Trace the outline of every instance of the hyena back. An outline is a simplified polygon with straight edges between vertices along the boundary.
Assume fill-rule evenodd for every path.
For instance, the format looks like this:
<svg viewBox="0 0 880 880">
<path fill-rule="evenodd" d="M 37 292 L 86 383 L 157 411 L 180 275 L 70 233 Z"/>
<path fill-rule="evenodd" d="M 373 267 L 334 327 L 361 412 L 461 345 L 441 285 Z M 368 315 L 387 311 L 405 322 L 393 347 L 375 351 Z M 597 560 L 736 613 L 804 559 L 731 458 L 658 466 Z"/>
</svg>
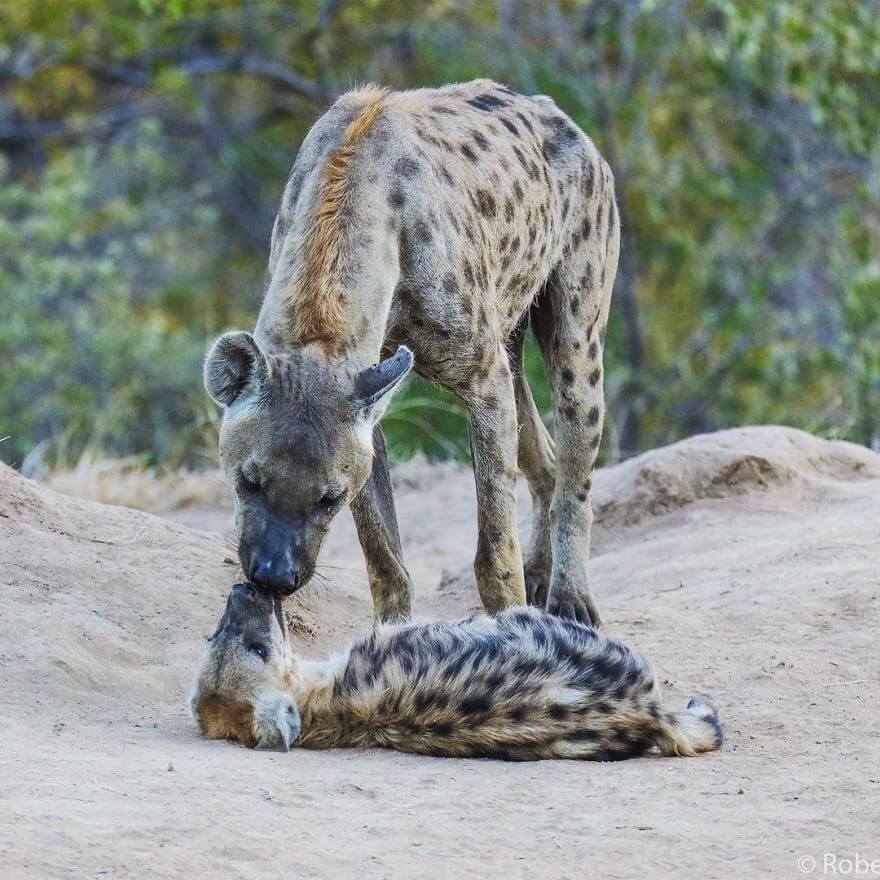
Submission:
<svg viewBox="0 0 880 880">
<path fill-rule="evenodd" d="M 591 479 L 604 418 L 602 347 L 619 250 L 619 226 L 611 171 L 592 143 L 546 96 L 525 97 L 488 80 L 435 89 L 393 93 L 371 87 L 342 96 L 306 137 L 289 178 L 272 234 L 268 288 L 254 334 L 239 332 L 220 337 L 206 362 L 206 385 L 225 410 L 220 452 L 236 493 L 242 566 L 249 579 L 277 594 L 288 594 L 309 580 L 330 518 L 350 502 L 365 554 L 376 614 L 381 620 L 407 617 L 412 589 L 402 558 L 379 418 L 413 359 L 417 373 L 458 395 L 466 406 L 477 491 L 479 535 L 474 569 L 483 606 L 491 613 L 527 601 L 594 625 L 600 618 L 588 584 Z M 522 369 L 523 336 L 531 323 L 554 389 L 555 443 L 539 416 Z M 527 476 L 535 507 L 531 548 L 523 561 L 516 530 L 515 484 L 518 468 Z"/>
<path fill-rule="evenodd" d="M 658 684 L 649 665 L 625 645 L 581 624 L 532 608 L 509 609 L 492 618 L 483 614 L 461 621 L 378 625 L 339 654 L 324 661 L 306 661 L 291 654 L 283 615 L 273 609 L 273 600 L 247 584 L 235 586 L 219 629 L 208 643 L 191 704 L 205 736 L 233 739 L 251 746 L 289 748 L 380 747 L 435 756 L 490 757 L 519 760 L 550 758 L 618 760 L 657 750 L 662 754 L 687 756 L 721 747 L 722 734 L 717 712 L 709 697 L 696 697 L 684 711 L 671 711 L 662 704 Z"/>
</svg>

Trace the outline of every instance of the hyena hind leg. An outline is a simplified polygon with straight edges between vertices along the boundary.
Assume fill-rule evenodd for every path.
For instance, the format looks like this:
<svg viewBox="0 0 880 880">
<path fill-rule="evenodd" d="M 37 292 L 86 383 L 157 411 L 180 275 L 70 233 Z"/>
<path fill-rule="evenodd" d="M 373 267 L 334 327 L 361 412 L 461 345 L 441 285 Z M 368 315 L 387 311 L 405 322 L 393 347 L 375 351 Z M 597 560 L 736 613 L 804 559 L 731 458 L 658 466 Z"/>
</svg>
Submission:
<svg viewBox="0 0 880 880">
<path fill-rule="evenodd" d="M 587 566 L 590 550 L 590 536 L 593 517 L 591 499 L 593 470 L 600 445 L 605 409 L 603 386 L 603 340 L 617 260 L 619 236 L 616 220 L 605 229 L 610 241 L 590 235 L 589 245 L 573 249 L 556 268 L 532 310 L 533 327 L 543 354 L 553 392 L 556 417 L 556 479 L 551 508 L 552 571 L 546 610 L 597 627 L 602 622 L 588 582 Z M 597 214 L 596 222 L 585 228 L 597 228 L 601 214 Z"/>
<path fill-rule="evenodd" d="M 551 577 L 552 559 L 550 509 L 555 483 L 555 462 L 554 442 L 537 409 L 523 368 L 523 348 L 528 322 L 528 312 L 511 337 L 508 347 L 513 377 L 519 433 L 517 462 L 520 470 L 527 478 L 532 501 L 532 528 L 529 547 L 524 560 L 525 589 L 528 603 L 541 608 L 545 607 Z"/>
</svg>

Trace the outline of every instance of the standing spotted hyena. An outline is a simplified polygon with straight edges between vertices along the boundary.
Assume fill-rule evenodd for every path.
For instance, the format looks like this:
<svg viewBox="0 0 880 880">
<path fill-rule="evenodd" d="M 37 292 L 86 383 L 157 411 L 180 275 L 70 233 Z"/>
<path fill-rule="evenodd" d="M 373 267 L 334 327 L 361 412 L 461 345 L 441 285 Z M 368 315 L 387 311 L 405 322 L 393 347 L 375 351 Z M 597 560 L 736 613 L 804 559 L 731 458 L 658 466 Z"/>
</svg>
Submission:
<svg viewBox="0 0 880 880">
<path fill-rule="evenodd" d="M 392 93 L 372 86 L 345 94 L 307 135 L 289 178 L 272 234 L 267 291 L 254 334 L 233 331 L 219 338 L 206 358 L 206 389 L 225 410 L 220 439 L 221 457 L 235 493 L 242 567 L 251 581 L 277 595 L 288 595 L 308 581 L 332 517 L 350 503 L 366 559 L 376 616 L 384 620 L 409 616 L 412 586 L 402 558 L 384 443 L 378 422 L 393 392 L 414 362 L 417 373 L 456 394 L 466 404 L 477 491 L 479 535 L 474 569 L 483 605 L 491 613 L 526 601 L 594 625 L 601 621 L 586 576 L 591 523 L 591 479 L 603 423 L 602 345 L 619 253 L 619 226 L 611 171 L 590 140 L 546 96 L 523 97 L 489 80 L 435 89 Z M 522 369 L 523 337 L 531 322 L 552 384 L 557 419 L 555 445 L 539 416 Z M 534 502 L 532 541 L 524 565 L 516 531 L 515 486 L 518 468 L 526 474 Z"/>
</svg>

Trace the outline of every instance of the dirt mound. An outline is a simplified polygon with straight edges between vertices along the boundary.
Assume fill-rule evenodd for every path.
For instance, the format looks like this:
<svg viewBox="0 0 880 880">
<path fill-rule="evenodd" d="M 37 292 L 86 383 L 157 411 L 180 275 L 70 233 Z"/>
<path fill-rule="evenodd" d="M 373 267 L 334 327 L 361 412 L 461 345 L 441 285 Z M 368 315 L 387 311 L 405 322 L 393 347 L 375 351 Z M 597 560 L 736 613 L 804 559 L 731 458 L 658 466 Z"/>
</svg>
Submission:
<svg viewBox="0 0 880 880">
<path fill-rule="evenodd" d="M 643 454 L 619 465 L 599 471 L 595 481 L 594 506 L 597 521 L 606 526 L 637 523 L 647 518 L 668 513 L 701 499 L 726 497 L 798 484 L 807 487 L 831 481 L 880 477 L 880 457 L 863 447 L 840 441 L 826 441 L 792 428 L 763 426 L 734 429 L 696 436 Z"/>
</svg>

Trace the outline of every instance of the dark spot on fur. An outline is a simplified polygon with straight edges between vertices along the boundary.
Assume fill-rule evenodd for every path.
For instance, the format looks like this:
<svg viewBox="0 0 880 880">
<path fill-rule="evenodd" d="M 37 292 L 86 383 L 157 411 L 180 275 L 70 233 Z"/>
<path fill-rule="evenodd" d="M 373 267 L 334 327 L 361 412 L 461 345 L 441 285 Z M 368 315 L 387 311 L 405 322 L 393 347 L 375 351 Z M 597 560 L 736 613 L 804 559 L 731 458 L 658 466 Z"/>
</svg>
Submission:
<svg viewBox="0 0 880 880">
<path fill-rule="evenodd" d="M 601 377 L 601 371 L 599 368 L 595 368 L 589 375 L 588 380 L 590 385 L 594 387 L 597 385 Z"/>
<path fill-rule="evenodd" d="M 399 209 L 405 205 L 406 198 L 402 189 L 395 187 L 390 192 L 388 198 L 388 203 L 392 208 Z"/>
<path fill-rule="evenodd" d="M 489 218 L 495 217 L 496 211 L 496 204 L 492 195 L 486 190 L 481 189 L 476 191 L 476 197 L 477 207 L 481 214 Z"/>
<path fill-rule="evenodd" d="M 444 167 L 439 167 L 439 173 L 442 178 L 447 185 L 454 188 L 454 180 L 448 170 Z"/>
<path fill-rule="evenodd" d="M 478 158 L 476 154 L 471 147 L 467 144 L 461 144 L 459 148 L 462 154 L 470 161 L 475 164 L 478 162 Z"/>
<path fill-rule="evenodd" d="M 505 201 L 505 218 L 507 222 L 512 222 L 514 215 L 514 206 L 512 201 L 509 197 Z"/>
<path fill-rule="evenodd" d="M 432 238 L 431 232 L 427 224 L 423 221 L 419 220 L 414 225 L 414 233 L 417 240 L 422 244 L 428 244 Z"/>
<path fill-rule="evenodd" d="M 549 138 L 545 138 L 543 145 L 543 156 L 549 161 L 553 161 L 559 153 L 560 149 L 558 142 L 554 139 Z"/>
<path fill-rule="evenodd" d="M 556 720 L 564 720 L 568 718 L 569 714 L 568 707 L 563 704 L 555 703 L 549 706 L 547 711 L 550 718 Z"/>
<path fill-rule="evenodd" d="M 517 110 L 516 114 L 525 127 L 530 133 L 534 133 L 534 129 L 532 124 L 526 116 Z"/>
<path fill-rule="evenodd" d="M 585 217 L 582 222 L 580 228 L 580 237 L 583 242 L 585 242 L 589 239 L 591 232 L 592 227 L 589 217 Z"/>
<path fill-rule="evenodd" d="M 596 360 L 598 353 L 598 343 L 594 341 L 590 343 L 588 350 L 588 355 L 591 360 Z"/>
<path fill-rule="evenodd" d="M 431 108 L 434 113 L 449 115 L 456 115 L 457 111 L 449 107 L 441 105 L 435 105 Z"/>
<path fill-rule="evenodd" d="M 502 118 L 501 122 L 508 131 L 516 137 L 519 138 L 520 136 L 519 130 L 513 122 L 506 118 Z"/>
<path fill-rule="evenodd" d="M 578 742 L 593 742 L 597 741 L 601 738 L 601 734 L 597 731 L 589 728 L 582 728 L 569 733 L 566 738 L 571 741 Z"/>
<path fill-rule="evenodd" d="M 489 149 L 489 142 L 482 133 L 476 131 L 472 133 L 474 141 L 479 148 L 485 151 Z"/>
<path fill-rule="evenodd" d="M 578 313 L 580 304 L 578 296 L 572 296 L 570 302 L 570 309 L 572 314 L 575 315 Z"/>
<path fill-rule="evenodd" d="M 564 383 L 568 385 L 572 385 L 575 380 L 575 376 L 572 370 L 568 369 L 564 369 L 561 374 L 561 377 Z"/>
<path fill-rule="evenodd" d="M 577 406 L 574 404 L 568 404 L 562 408 L 562 414 L 565 419 L 569 421 L 573 421 L 577 416 Z"/>
<path fill-rule="evenodd" d="M 420 167 L 418 163 L 410 156 L 401 156 L 394 165 L 395 172 L 403 177 L 410 179 L 414 177 L 419 173 Z"/>
<path fill-rule="evenodd" d="M 594 426 L 598 424 L 600 415 L 599 407 L 593 406 L 589 409 L 587 417 L 587 421 L 590 426 Z"/>
<path fill-rule="evenodd" d="M 498 108 L 505 107 L 510 103 L 490 93 L 485 93 L 473 99 L 467 100 L 468 104 L 484 112 L 491 112 Z"/>
<path fill-rule="evenodd" d="M 512 709 L 508 712 L 508 716 L 509 720 L 519 723 L 524 721 L 527 716 L 527 712 L 526 708 L 522 706 L 519 706 Z"/>
<path fill-rule="evenodd" d="M 524 198 L 524 192 L 520 183 L 517 179 L 513 184 L 514 194 L 517 200 L 521 202 Z"/>
<path fill-rule="evenodd" d="M 593 195 L 595 186 L 595 168 L 591 161 L 587 168 L 584 180 L 584 193 L 587 197 L 591 197 Z"/>
</svg>

